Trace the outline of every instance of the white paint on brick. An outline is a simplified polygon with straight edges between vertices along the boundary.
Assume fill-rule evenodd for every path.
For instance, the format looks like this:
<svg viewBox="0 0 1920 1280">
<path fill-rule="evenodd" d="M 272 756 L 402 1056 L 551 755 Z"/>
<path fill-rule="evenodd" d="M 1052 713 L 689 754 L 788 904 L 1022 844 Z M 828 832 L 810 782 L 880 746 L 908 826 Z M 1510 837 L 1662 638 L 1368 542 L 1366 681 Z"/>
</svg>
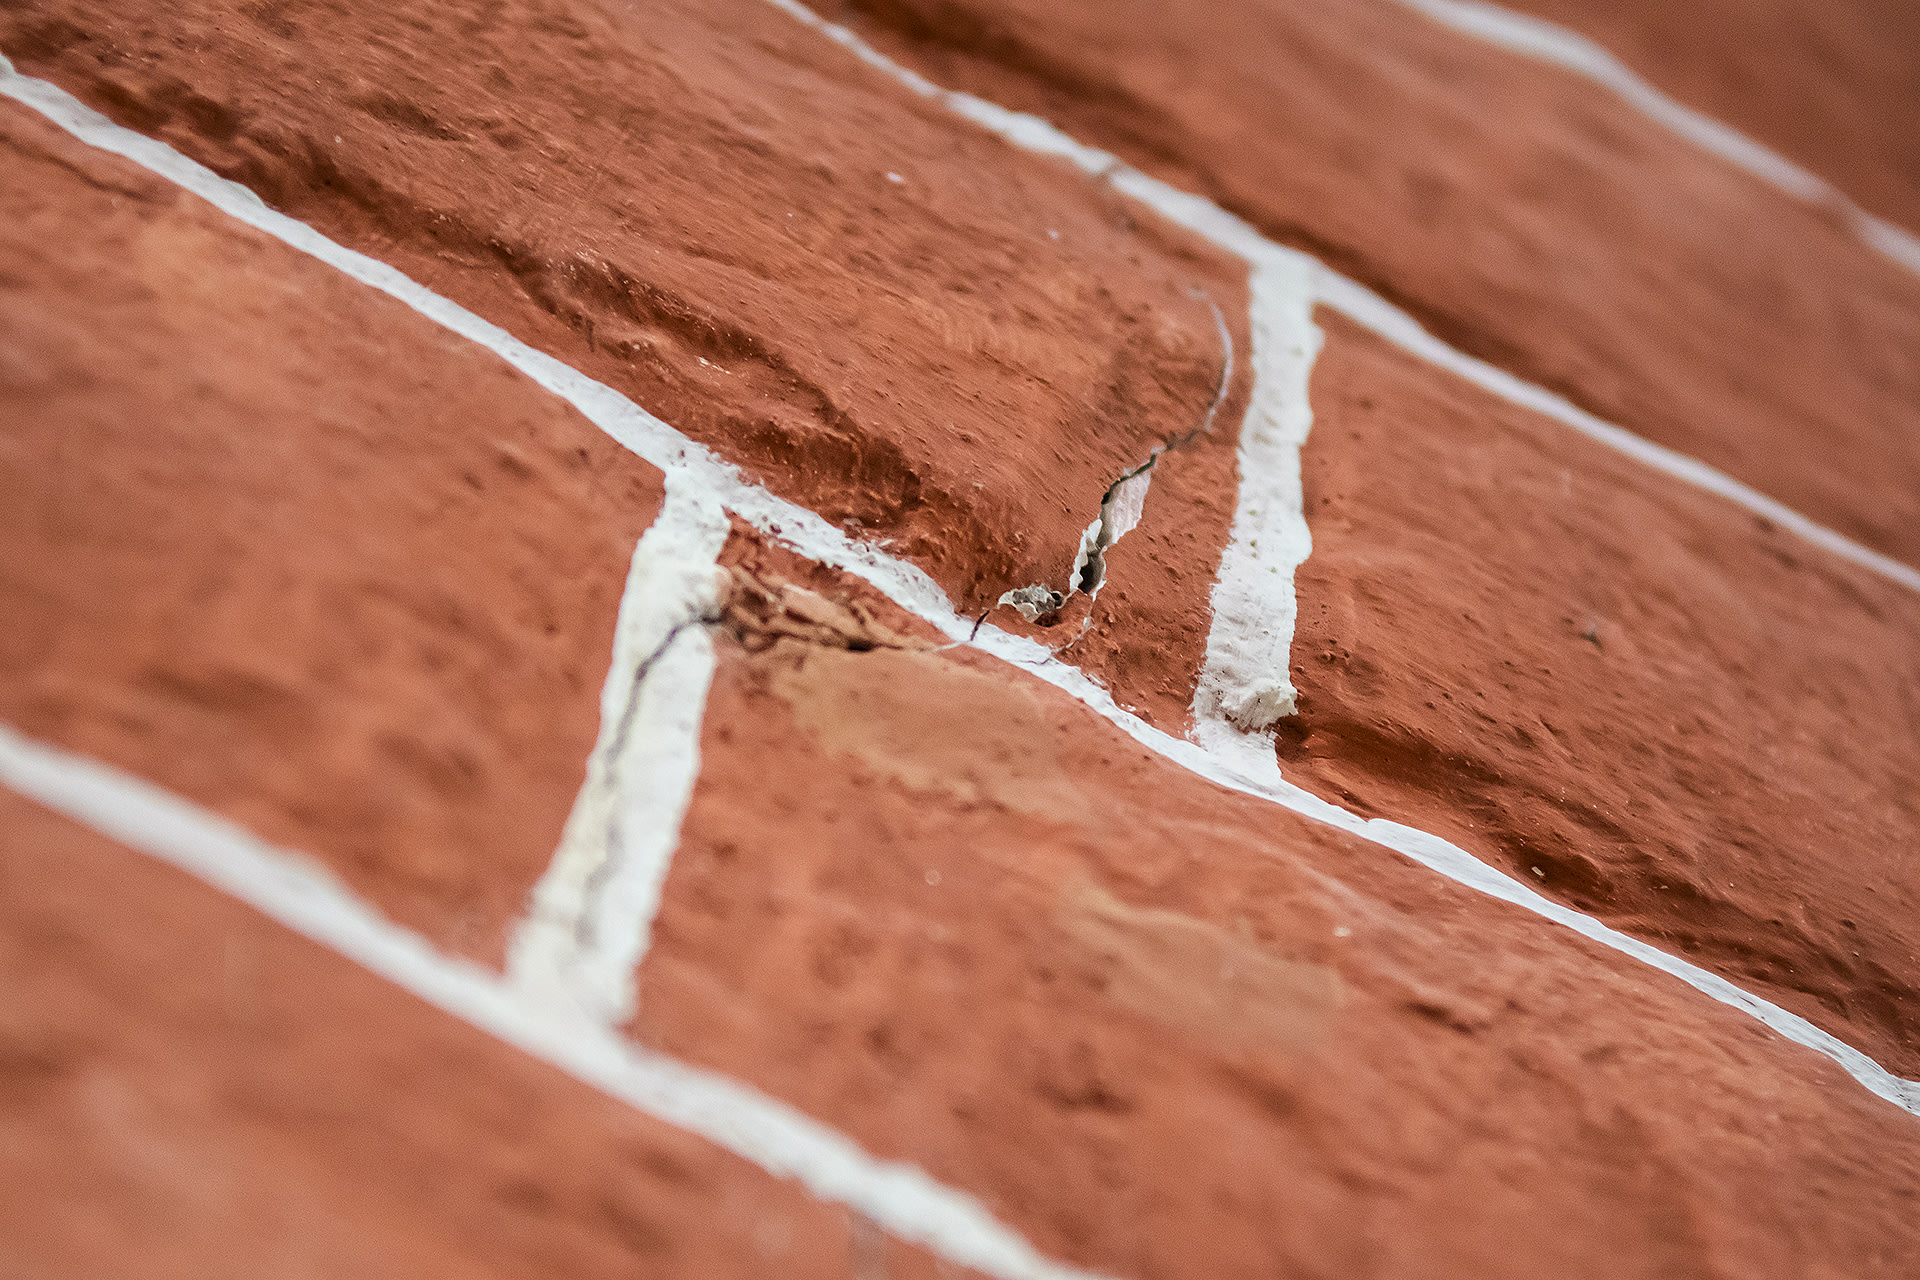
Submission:
<svg viewBox="0 0 1920 1280">
<path fill-rule="evenodd" d="M 662 510 L 636 548 L 619 612 L 612 663 L 603 689 L 599 738 L 554 859 L 533 892 L 530 909 L 509 943 L 508 973 L 533 998 L 570 1004 L 585 1017 L 617 1027 L 634 1014 L 634 973 L 646 950 L 663 885 L 699 772 L 701 724 L 716 659 L 706 624 L 719 606 L 716 563 L 730 529 L 724 509 L 672 472 Z"/>
<path fill-rule="evenodd" d="M 913 1166 L 874 1158 L 843 1136 L 743 1084 L 637 1047 L 610 1028 L 470 962 L 440 954 L 421 937 L 392 923 L 355 898 L 329 872 L 159 788 L 98 762 L 34 742 L 0 725 L 0 783 L 102 833 L 198 878 L 436 1006 L 650 1115 L 693 1132 L 778 1176 L 792 1178 L 823 1200 L 845 1204 L 904 1241 L 922 1245 L 949 1261 L 1009 1280 L 1092 1280 L 1092 1274 L 1043 1259 L 1019 1235 L 993 1218 L 973 1197 L 938 1184 Z"/>
<path fill-rule="evenodd" d="M 1211 624 L 1193 701 L 1196 737 L 1212 737 L 1223 720 L 1245 731 L 1262 731 L 1294 711 L 1295 691 L 1290 679 L 1289 659 L 1296 618 L 1295 571 L 1312 549 L 1303 507 L 1300 454 L 1312 421 L 1307 382 L 1322 338 L 1312 319 L 1312 268 L 1294 257 L 1276 255 L 1255 263 L 1250 279 L 1253 391 L 1241 428 L 1237 455 L 1239 482 L 1236 512 L 1211 596 Z"/>
<path fill-rule="evenodd" d="M 1831 184 L 1733 128 L 1684 105 L 1649 84 L 1603 47 L 1583 36 L 1552 23 L 1477 0 L 1397 0 L 1401 4 L 1449 28 L 1505 50 L 1564 69 L 1600 85 L 1645 116 L 1684 139 L 1796 199 L 1841 213 L 1858 239 L 1908 269 L 1920 273 L 1920 237 L 1866 212 Z"/>
<path fill-rule="evenodd" d="M 19 75 L 0 57 L 0 92 L 34 108 L 82 140 L 127 158 L 207 199 L 217 207 L 413 307 L 428 318 L 490 349 L 574 406 L 616 440 L 670 474 L 682 471 L 684 484 L 813 559 L 856 575 L 960 642 L 965 642 L 974 624 L 955 615 L 943 592 L 924 572 L 871 547 L 855 545 L 824 519 L 745 481 L 734 468 L 607 387 L 529 347 L 386 265 L 339 246 L 304 224 L 267 209 L 256 196 L 160 144 L 112 124 L 50 84 Z M 1788 1039 L 1833 1059 L 1870 1092 L 1920 1115 L 1920 1082 L 1903 1080 L 1810 1023 L 1700 968 L 1552 901 L 1437 837 L 1389 822 L 1361 819 L 1283 781 L 1264 734 L 1214 733 L 1206 743 L 1170 737 L 1118 707 L 1107 690 L 1036 643 L 989 626 L 980 628 L 976 646 L 1033 672 L 1116 725 L 1148 749 L 1211 781 L 1259 797 L 1385 846 L 1469 887 L 1524 908 L 1683 981 L 1720 1003 L 1742 1011 Z M 983 1265 L 937 1241 L 955 1241 L 954 1248 L 976 1249 L 972 1214 L 982 1213 L 969 1197 L 937 1187 L 916 1171 L 876 1162 L 846 1166 L 859 1153 L 843 1139 L 739 1085 L 695 1072 L 704 1102 L 682 1104 L 670 1090 L 657 1105 L 639 1099 L 639 1086 L 606 1089 L 653 1113 L 701 1132 L 776 1172 L 795 1176 L 824 1197 L 855 1205 L 906 1238 L 925 1242 L 946 1257 L 1002 1275 L 1072 1275 L 1038 1260 L 1025 1268 Z M 1063 145 L 1077 150 L 1082 167 L 1107 174 L 1116 185 L 1178 220 L 1236 250 L 1245 243 L 1251 262 L 1292 259 L 1312 266 L 1317 297 L 1366 325 L 1412 326 L 1376 331 L 1424 355 L 1414 343 L 1433 343 L 1442 353 L 1451 352 L 1410 320 L 1383 314 L 1386 304 L 1296 252 L 1264 242 L 1245 223 L 1206 202 L 1118 166 L 1087 164 L 1090 151 L 1033 117 L 1019 117 L 1046 148 Z M 737 1095 L 770 1110 L 751 1110 L 753 1141 L 773 1133 L 763 1154 L 751 1154 L 745 1136 L 732 1143 L 715 1134 L 735 1132 L 700 1107 L 715 1098 Z M 436 956 L 416 937 L 380 921 L 382 946 L 398 957 L 420 953 L 420 981 L 460 971 L 458 963 Z M 309 871 L 291 872 L 284 859 L 262 863 L 255 858 L 247 875 L 282 894 L 274 899 L 297 917 L 297 884 L 314 884 Z M 342 943 L 329 942 L 377 972 L 388 972 L 351 950 L 366 928 L 348 921 L 374 918 L 327 880 L 323 891 L 343 900 L 320 914 L 335 917 Z M 1506 398 L 1547 394 L 1453 351 L 1447 364 Z M 165 802 L 152 815 L 188 806 L 93 763 L 64 757 L 82 775 L 114 781 L 103 793 L 83 785 L 75 796 L 125 793 L 127 787 Z M 61 808 L 16 776 L 25 742 L 0 728 L 0 779 Z M 985 123 L 1013 113 L 912 79 L 929 95 L 973 104 L 971 117 Z M 100 821 L 67 811 L 142 848 L 139 824 L 112 826 L 114 803 L 94 806 Z M 994 1248 L 1010 1258 L 1034 1258 L 1026 1243 L 984 1218 Z M 640 1076 L 650 1080 L 689 1069 L 626 1049 Z M 821 1143 L 820 1170 L 796 1170 L 789 1152 Z M 885 1213 L 871 1210 L 839 1190 L 857 1183 L 864 1194 L 886 1199 Z M 809 11 L 802 17 L 857 51 L 864 49 L 851 34 L 823 24 Z M 898 1225 L 912 1216 L 908 1206 L 929 1203 L 931 1217 L 920 1231 Z M 608 1049 L 576 1052 L 582 1070 L 602 1070 Z M 896 1198 L 860 1182 L 857 1171 L 875 1171 L 881 1187 L 904 1187 Z M 868 49 L 865 60 L 902 77 L 911 76 Z M 265 847 L 220 823 L 249 850 Z M 526 1044 L 511 1027 L 495 1033 L 515 1044 Z M 166 845 L 191 862 L 184 843 Z M 588 1022 L 586 1035 L 606 1035 L 605 1029 Z M 209 873 L 202 877 L 225 888 L 228 880 Z M 178 836 L 184 828 L 177 822 L 164 830 Z M 682 1113 L 713 1129 L 676 1119 Z M 792 0 L 769 0 L 790 11 Z M 1637 439 L 1601 423 L 1630 442 Z M 1883 558 L 1857 547 L 1859 556 Z M 1621 448 L 1622 441 L 1595 435 Z"/>
</svg>

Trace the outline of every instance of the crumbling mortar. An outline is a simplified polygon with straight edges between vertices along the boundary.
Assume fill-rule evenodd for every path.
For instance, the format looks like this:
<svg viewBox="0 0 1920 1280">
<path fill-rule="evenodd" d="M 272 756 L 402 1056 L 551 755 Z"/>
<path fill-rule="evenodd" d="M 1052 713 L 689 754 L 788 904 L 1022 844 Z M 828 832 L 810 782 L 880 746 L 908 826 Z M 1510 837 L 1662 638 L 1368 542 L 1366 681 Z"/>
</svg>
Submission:
<svg viewBox="0 0 1920 1280">
<path fill-rule="evenodd" d="M 744 567 L 718 567 L 708 607 L 673 624 L 652 651 L 636 664 L 614 735 L 606 750 L 610 786 L 638 715 L 650 673 L 684 632 L 695 627 L 723 628 L 750 653 L 764 651 L 783 639 L 860 653 L 882 649 L 935 652 L 961 647 L 958 643 L 937 644 L 901 634 L 881 623 L 861 600 L 841 603 L 796 584 L 767 581 Z M 596 926 L 603 896 L 623 864 L 626 852 L 619 807 L 610 808 L 604 829 L 603 856 L 590 871 L 582 887 L 583 908 L 574 921 L 575 964 L 597 946 Z"/>
<path fill-rule="evenodd" d="M 599 905 L 608 884 L 623 862 L 625 850 L 618 805 L 609 808 L 604 834 L 604 855 L 589 873 L 582 888 L 583 909 L 574 922 L 574 937 L 577 948 L 576 959 L 597 945 L 595 921 L 600 917 Z M 606 758 L 611 762 L 618 762 L 623 755 L 643 698 L 648 675 L 684 631 L 691 627 L 720 621 L 717 609 L 710 609 L 674 624 L 651 652 L 636 665 L 614 736 L 607 749 Z M 615 785 L 609 769 L 609 785 Z"/>
</svg>

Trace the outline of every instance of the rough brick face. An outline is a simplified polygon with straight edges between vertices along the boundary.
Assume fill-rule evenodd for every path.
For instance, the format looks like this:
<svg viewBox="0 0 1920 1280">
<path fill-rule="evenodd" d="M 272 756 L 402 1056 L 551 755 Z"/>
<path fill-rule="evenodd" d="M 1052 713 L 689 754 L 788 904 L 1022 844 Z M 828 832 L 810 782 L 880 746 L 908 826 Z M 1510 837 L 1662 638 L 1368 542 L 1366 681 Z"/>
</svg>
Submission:
<svg viewBox="0 0 1920 1280">
<path fill-rule="evenodd" d="M 1847 0 L 1843 3 L 1807 4 L 1789 0 L 1722 0 L 1684 5 L 1585 0 L 1520 0 L 1511 7 L 1586 33 L 1676 98 L 1747 133 L 1831 182 L 1871 211 L 1911 230 L 1920 228 L 1920 13 L 1900 0 Z"/>
<path fill-rule="evenodd" d="M 1520 912 L 1450 886 L 1390 853 L 1185 776 L 1049 690 L 1023 687 L 989 661 L 892 649 L 859 653 L 783 639 L 752 653 L 724 648 L 702 747 L 704 766 L 646 964 L 635 1035 L 750 1080 L 983 1197 L 1046 1247 L 1108 1273 L 1149 1276 L 1418 1273 L 1437 1254 L 1461 1275 L 1678 1275 L 1729 1255 L 1750 1275 L 1793 1275 L 1814 1256 L 1887 1275 L 1920 1188 L 1920 1137 L 1899 1113 L 1846 1089 L 1828 1063 L 1768 1039 L 1691 992 Z"/>
<path fill-rule="evenodd" d="M 1 103 L 0 334 L 10 365 L 0 390 L 7 444 L 0 465 L 0 609 L 12 620 L 0 651 L 0 715 L 20 729 L 144 774 L 285 843 L 323 858 L 397 917 L 463 952 L 492 959 L 557 840 L 591 747 L 615 614 L 633 545 L 659 505 L 660 476 L 491 355 L 122 161 L 76 143 L 13 102 Z"/>
<path fill-rule="evenodd" d="M 1204 191 L 1283 241 L 1306 248 L 1412 310 L 1457 347 L 1510 368 L 1637 432 L 1703 460 L 1887 553 L 1920 565 L 1920 448 L 1910 424 L 1920 391 L 1920 278 L 1860 242 L 1833 218 L 1688 145 L 1600 88 L 1567 73 L 1503 53 L 1411 14 L 1393 0 L 1319 0 L 1307 4 L 1079 5 L 1027 0 L 852 5 L 876 39 L 937 78 L 1047 116 L 1182 186 Z"/>
<path fill-rule="evenodd" d="M 894 1275 L 933 1275 L 930 1260 L 741 1161 L 565 1078 L 190 879 L 0 789 L 0 968 L 8 977 L 0 1012 L 1 1162 L 9 1192 L 0 1198 L 0 1270 L 18 1276 L 623 1276 L 635 1271 L 690 1276 L 846 1276 L 878 1252 Z"/>
<path fill-rule="evenodd" d="M 1202 415 L 1221 360 L 1205 290 L 1242 327 L 1241 264 L 923 104 L 758 0 L 629 9 L 582 0 L 538 0 L 474 14 L 468 6 L 419 0 L 402 6 L 85 5 L 0 18 L 0 46 L 132 127 L 158 134 L 282 208 L 383 259 L 624 392 L 815 510 L 894 542 L 969 605 L 1031 581 L 1063 578 L 1108 482 Z M 464 51 L 429 71 L 413 53 L 424 45 Z"/>
<path fill-rule="evenodd" d="M 1696 958 L 1805 1014 L 1909 1076 L 1920 1074 L 1920 891 L 1911 849 L 1920 827 L 1920 595 L 1802 544 L 1744 512 L 1482 393 L 1323 311 L 1329 341 L 1314 371 L 1315 430 L 1305 454 L 1305 491 L 1317 545 L 1301 574 L 1296 666 L 1303 711 L 1280 735 L 1287 774 L 1370 816 L 1390 816 L 1446 835 L 1574 905 Z"/>
<path fill-rule="evenodd" d="M 1920 1238 L 1920 266 L 1907 22 L 1876 0 L 1690 7 L 1516 0 L 1522 14 L 1432 0 L 1095 5 L 1011 0 L 275 2 L 42 0 L 0 14 L 0 548 L 0 1271 L 10 1276 L 747 1275 L 1075 1280 L 1296 1276 L 1908 1277 Z"/>
</svg>

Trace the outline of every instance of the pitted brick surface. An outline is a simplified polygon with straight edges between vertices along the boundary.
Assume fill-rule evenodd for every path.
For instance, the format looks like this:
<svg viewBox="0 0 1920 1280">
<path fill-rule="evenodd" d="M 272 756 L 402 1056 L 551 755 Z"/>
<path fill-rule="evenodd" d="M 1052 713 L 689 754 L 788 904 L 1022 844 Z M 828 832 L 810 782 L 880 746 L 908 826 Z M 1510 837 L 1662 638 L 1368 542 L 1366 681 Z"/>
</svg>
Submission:
<svg viewBox="0 0 1920 1280">
<path fill-rule="evenodd" d="M 1402 353 L 1323 308 L 1327 344 L 1313 373 L 1315 427 L 1304 454 L 1305 490 L 1316 550 L 1301 571 L 1294 669 L 1303 711 L 1281 731 L 1281 764 L 1292 778 L 1357 811 L 1438 832 L 1578 908 L 1689 957 L 1803 1014 L 1907 1077 L 1920 1071 L 1920 760 L 1920 595 L 1803 544 L 1746 512 L 1648 469 Z"/>
<path fill-rule="evenodd" d="M 847 6 L 858 30 L 940 82 L 1038 113 L 1184 188 L 1207 194 L 1280 240 L 1307 249 L 1408 309 L 1448 342 L 1562 394 L 1606 419 L 1724 470 L 1810 517 L 1910 564 L 1920 565 L 1920 277 L 1862 243 L 1839 221 L 1700 151 L 1587 80 L 1444 29 L 1390 0 L 1085 4 L 1040 0 L 876 0 Z"/>
<path fill-rule="evenodd" d="M 0 767 L 12 784 L 252 903 L 252 907 L 0 791 L 0 1273 L 954 1277 L 991 1258 L 998 1280 L 1264 1276 L 1906 1277 L 1920 1245 L 1920 1088 L 1874 1072 L 1920 1076 L 1915 777 L 1920 775 L 1920 594 L 1462 380 L 1323 310 L 1291 673 L 1302 701 L 1270 743 L 1188 710 L 1206 653 L 1210 686 L 1278 677 L 1222 650 L 1285 635 L 1297 390 L 1304 367 L 1305 274 L 1261 255 L 1262 312 L 1251 316 L 1246 263 L 1123 195 L 1133 180 L 1025 152 L 764 0 L 46 2 L 0 10 L 0 53 L 652 410 L 640 462 L 566 404 L 599 405 L 549 368 L 550 395 L 465 338 L 0 101 Z M 1920 563 L 1920 279 L 1864 245 L 1844 211 L 1801 204 L 1703 152 L 1598 86 L 1373 0 L 1101 6 L 1001 0 L 862 0 L 842 16 L 935 79 L 1041 115 L 1357 276 L 1454 343 L 1910 563 Z M 1717 44 L 1725 12 L 1525 0 L 1609 41 L 1656 83 L 1794 156 L 1882 214 L 1902 201 L 1900 55 L 1857 34 L 1879 0 L 1743 8 L 1750 50 Z M 1108 485 L 1207 414 L 1225 362 L 1215 308 L 1235 362 L 1210 432 L 1159 458 L 1139 525 L 1110 550 L 1104 589 L 1030 625 L 991 605 L 1010 586 L 1060 586 Z M 1376 823 L 1373 844 L 1270 775 L 1288 778 Z M 256 907 L 373 964 L 390 984 L 265 920 Z M 1746 57 L 1777 72 L 1768 102 L 1728 70 Z M 674 428 L 741 468 L 682 465 Z M 345 882 L 336 892 L 284 862 L 309 856 Z M 768 506 L 762 484 L 846 533 Z M 1712 976 L 1802 1013 L 1852 1050 Z"/>
<path fill-rule="evenodd" d="M 878 1265 L 896 1277 L 964 1276 L 758 1169 L 536 1063 L 208 888 L 0 789 L 0 1153 L 0 1271 L 10 1276 L 279 1277 L 658 1277 L 851 1276 Z"/>
<path fill-rule="evenodd" d="M 1920 1130 L 1831 1067 L 1665 977 L 1442 880 L 1390 853 L 1182 774 L 1054 692 L 975 654 L 836 649 L 784 639 L 749 653 L 724 640 L 702 748 L 704 768 L 645 963 L 635 1033 L 646 1043 L 738 1075 L 979 1196 L 1048 1251 L 1121 1275 L 1218 1277 L 1287 1274 L 1669 1276 L 1722 1267 L 1739 1275 L 1898 1274 L 1920 1188 Z"/>
<path fill-rule="evenodd" d="M 0 16 L 0 50 L 126 124 L 159 136 L 345 243 L 382 259 L 599 379 L 768 480 L 776 490 L 927 567 L 965 609 L 983 608 L 1012 586 L 1066 579 L 1078 539 L 1112 479 L 1198 420 L 1214 391 L 1222 356 L 1206 292 L 1245 341 L 1244 266 L 1055 163 L 1032 159 L 911 95 L 760 0 L 633 6 L 582 0 L 522 0 L 481 10 L 453 2 L 136 5 L 66 1 Z"/>
<path fill-rule="evenodd" d="M 0 716 L 25 732 L 104 759 L 223 812 L 272 840 L 320 857 L 396 917 L 455 949 L 492 961 L 555 846 L 593 744 L 616 611 L 633 548 L 660 503 L 660 475 L 490 354 L 122 161 L 78 144 L 10 100 L 0 113 L 0 535 Z"/>
</svg>

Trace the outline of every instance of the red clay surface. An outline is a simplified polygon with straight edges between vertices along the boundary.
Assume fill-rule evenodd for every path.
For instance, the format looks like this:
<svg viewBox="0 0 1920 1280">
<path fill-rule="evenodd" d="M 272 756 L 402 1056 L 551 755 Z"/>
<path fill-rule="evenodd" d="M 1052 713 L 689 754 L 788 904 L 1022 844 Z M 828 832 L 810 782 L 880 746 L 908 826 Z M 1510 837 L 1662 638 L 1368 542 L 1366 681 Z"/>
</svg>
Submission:
<svg viewBox="0 0 1920 1280">
<path fill-rule="evenodd" d="M 736 529 L 696 790 L 668 877 L 629 1035 L 750 1084 L 980 1200 L 1045 1253 L 1123 1277 L 1905 1277 L 1920 1251 L 1920 1126 L 1815 1055 L 1673 979 L 1369 844 L 1181 772 L 1022 669 L 956 646 L 869 588 Z M 626 393 L 788 496 L 927 568 L 967 611 L 1032 581 L 1060 586 L 1107 483 L 1200 419 L 1222 366 L 1209 298 L 1228 318 L 1241 373 L 1211 435 L 1165 458 L 1097 603 L 1027 630 L 1167 729 L 1183 728 L 1235 495 L 1234 438 L 1247 391 L 1246 269 L 1080 174 L 984 136 L 758 0 L 398 0 L 52 0 L 0 12 L 0 52 Z M 329 864 L 370 902 L 447 950 L 495 963 L 581 783 L 630 551 L 660 505 L 661 478 L 498 361 L 382 297 L 0 103 L 0 495 L 0 650 L 0 721 L 123 767 Z M 1340 804 L 1438 831 L 1570 904 L 1709 966 L 1920 1078 L 1920 598 L 1445 375 L 1325 313 L 1305 471 L 1311 529 L 1282 766 Z M 1696 152 L 1588 83 L 1441 31 L 1386 0 L 1039 5 L 1033 0 L 859 0 L 862 30 L 942 80 L 1039 113 L 1255 220 L 1405 304 L 1444 337 L 1920 564 L 1920 284 L 1814 211 Z M 0 1274 L 952 1275 L 860 1221 L 509 1049 L 177 873 L 0 791 Z M 1813 141 L 1858 110 L 1883 117 L 1827 151 L 1849 174 L 1888 164 L 1897 66 L 1847 45 L 1852 85 L 1823 85 L 1771 0 L 1750 17 Z M 1635 0 L 1609 30 L 1705 32 L 1711 16 L 1659 18 Z M 1696 34 L 1671 63 L 1717 77 Z M 1858 18 L 1812 16 L 1791 31 L 1854 32 Z"/>
<path fill-rule="evenodd" d="M 1222 402 L 1213 430 L 1161 455 L 1154 469 L 1140 524 L 1106 552 L 1107 580 L 1096 598 L 1074 597 L 1055 619 L 1028 625 L 1012 607 L 995 608 L 992 624 L 1033 639 L 1108 686 L 1119 703 L 1149 723 L 1173 733 L 1185 732 L 1212 620 L 1210 601 L 1223 549 L 1229 539 L 1240 486 L 1235 452 L 1250 385 L 1244 335 L 1233 389 Z"/>
<path fill-rule="evenodd" d="M 1180 773 L 1049 688 L 979 654 L 850 649 L 779 639 L 750 651 L 724 635 L 702 746 L 703 769 L 641 976 L 639 1039 L 739 1076 L 981 1198 L 1047 1252 L 1133 1276 L 1409 1275 L 1446 1276 L 1900 1275 L 1920 1241 L 1920 1130 L 1820 1059 L 1660 975 L 1350 838 Z"/>
<path fill-rule="evenodd" d="M 491 960 L 557 842 L 592 747 L 620 592 L 635 542 L 659 505 L 660 476 L 490 354 L 119 160 L 78 144 L 12 101 L 0 103 L 0 494 L 0 716 L 31 735 L 102 758 L 224 813 L 269 839 L 319 856 L 383 909 L 444 945 Z"/>
<path fill-rule="evenodd" d="M 1008 588 L 1046 580 L 1063 587 L 1079 539 L 1109 482 L 1199 419 L 1216 386 L 1221 356 L 1205 289 L 1244 337 L 1244 266 L 1134 207 L 1076 171 L 1022 154 L 919 99 L 760 0 L 630 5 L 587 0 L 513 0 L 481 10 L 449 0 L 381 4 L 58 0 L 0 16 L 0 51 L 135 129 L 160 137 L 332 236 L 392 264 L 632 398 L 766 479 L 776 490 L 926 566 L 964 609 L 983 608 Z"/>
<path fill-rule="evenodd" d="M 144 1276 L 149 1278 L 560 1277 L 960 1276 L 855 1219 L 693 1136 L 644 1116 L 471 1028 L 179 872 L 119 846 L 7 791 L 0 791 L 0 1184 L 0 1272 L 10 1277 Z"/>
<path fill-rule="evenodd" d="M 1402 304 L 1448 342 L 1562 394 L 1626 428 L 1716 466 L 1861 542 L 1920 566 L 1920 277 L 1865 246 L 1836 221 L 1688 145 L 1588 81 L 1445 30 L 1389 0 L 1064 3 L 1059 0 L 858 0 L 856 29 L 941 83 L 1045 116 L 1073 134 L 1218 202 Z"/>
<path fill-rule="evenodd" d="M 1599 42 L 1651 83 L 1693 108 L 1733 126 L 1821 177 L 1879 216 L 1920 232 L 1920 8 L 1905 0 L 1698 0 L 1683 5 L 1652 0 L 1507 0 L 1506 7 L 1558 23 Z"/>
<path fill-rule="evenodd" d="M 1283 772 L 1351 809 L 1440 833 L 1573 906 L 1694 960 L 1820 1024 L 1899 1074 L 1920 1078 L 1920 864 L 1920 597 L 1422 362 L 1323 309 L 1317 318 L 1328 337 L 1310 383 L 1315 420 L 1302 463 L 1315 550 L 1296 577 L 1301 613 L 1292 656 L 1302 713 L 1281 729 Z"/>
</svg>

